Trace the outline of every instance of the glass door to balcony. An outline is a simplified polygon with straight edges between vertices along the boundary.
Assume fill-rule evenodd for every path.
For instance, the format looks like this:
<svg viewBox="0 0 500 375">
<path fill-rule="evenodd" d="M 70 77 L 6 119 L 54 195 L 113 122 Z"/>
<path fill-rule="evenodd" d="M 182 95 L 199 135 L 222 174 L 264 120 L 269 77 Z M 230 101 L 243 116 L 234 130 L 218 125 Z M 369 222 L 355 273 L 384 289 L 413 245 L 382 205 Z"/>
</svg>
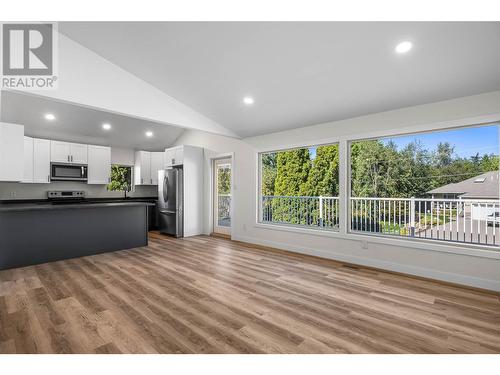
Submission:
<svg viewBox="0 0 500 375">
<path fill-rule="evenodd" d="M 214 161 L 214 195 L 213 199 L 214 233 L 229 235 L 231 234 L 231 177 L 232 167 L 231 158 L 225 159 L 218 159 Z"/>
</svg>

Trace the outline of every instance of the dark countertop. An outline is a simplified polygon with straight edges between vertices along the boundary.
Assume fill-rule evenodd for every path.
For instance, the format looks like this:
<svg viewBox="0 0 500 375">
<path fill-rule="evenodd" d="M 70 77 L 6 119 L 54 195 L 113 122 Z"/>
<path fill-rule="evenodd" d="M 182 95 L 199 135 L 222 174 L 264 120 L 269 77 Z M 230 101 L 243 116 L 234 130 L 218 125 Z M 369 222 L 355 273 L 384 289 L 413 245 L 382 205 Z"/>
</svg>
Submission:
<svg viewBox="0 0 500 375">
<path fill-rule="evenodd" d="M 57 210 L 74 209 L 97 208 L 107 207 L 128 206 L 154 206 L 156 198 L 103 198 L 101 199 L 86 199 L 82 201 L 68 202 L 53 202 L 46 200 L 28 200 L 6 201 L 0 202 L 0 212 L 24 211 L 43 210 Z"/>
</svg>

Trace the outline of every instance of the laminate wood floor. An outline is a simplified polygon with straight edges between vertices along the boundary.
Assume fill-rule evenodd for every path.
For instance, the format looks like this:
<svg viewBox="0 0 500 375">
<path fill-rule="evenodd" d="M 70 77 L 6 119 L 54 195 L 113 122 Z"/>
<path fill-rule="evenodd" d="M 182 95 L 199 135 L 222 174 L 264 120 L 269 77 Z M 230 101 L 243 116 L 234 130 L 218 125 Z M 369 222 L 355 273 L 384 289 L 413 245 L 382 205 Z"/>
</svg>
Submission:
<svg viewBox="0 0 500 375">
<path fill-rule="evenodd" d="M 0 272 L 0 353 L 500 353 L 500 294 L 484 292 L 276 250 L 205 236 L 176 240 L 153 232 L 147 247 L 45 264 Z"/>
</svg>

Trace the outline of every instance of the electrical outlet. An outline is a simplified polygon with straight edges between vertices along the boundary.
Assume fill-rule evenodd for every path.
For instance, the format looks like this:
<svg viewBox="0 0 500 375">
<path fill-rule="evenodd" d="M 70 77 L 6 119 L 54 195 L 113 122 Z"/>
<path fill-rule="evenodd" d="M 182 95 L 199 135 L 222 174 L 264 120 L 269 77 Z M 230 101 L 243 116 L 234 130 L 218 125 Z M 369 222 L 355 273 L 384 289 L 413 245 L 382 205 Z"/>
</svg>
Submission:
<svg viewBox="0 0 500 375">
<path fill-rule="evenodd" d="M 10 197 L 15 198 L 17 196 L 17 192 L 15 191 L 11 191 L 10 193 Z"/>
<path fill-rule="evenodd" d="M 364 241 L 361 241 L 361 245 L 362 249 L 368 249 L 368 244 L 366 240 L 362 240 Z"/>
</svg>

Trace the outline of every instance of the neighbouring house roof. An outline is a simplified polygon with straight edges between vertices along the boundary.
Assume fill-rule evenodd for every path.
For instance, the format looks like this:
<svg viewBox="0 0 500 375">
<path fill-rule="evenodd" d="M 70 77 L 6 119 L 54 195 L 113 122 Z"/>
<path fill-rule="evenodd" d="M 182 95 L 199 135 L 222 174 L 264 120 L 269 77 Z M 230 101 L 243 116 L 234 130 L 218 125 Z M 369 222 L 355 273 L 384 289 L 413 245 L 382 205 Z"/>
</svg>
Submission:
<svg viewBox="0 0 500 375">
<path fill-rule="evenodd" d="M 499 199 L 499 171 L 491 171 L 468 179 L 463 181 L 442 186 L 427 192 L 427 193 L 432 195 L 439 194 L 455 194 L 461 197 L 466 198 L 497 199 Z"/>
</svg>

